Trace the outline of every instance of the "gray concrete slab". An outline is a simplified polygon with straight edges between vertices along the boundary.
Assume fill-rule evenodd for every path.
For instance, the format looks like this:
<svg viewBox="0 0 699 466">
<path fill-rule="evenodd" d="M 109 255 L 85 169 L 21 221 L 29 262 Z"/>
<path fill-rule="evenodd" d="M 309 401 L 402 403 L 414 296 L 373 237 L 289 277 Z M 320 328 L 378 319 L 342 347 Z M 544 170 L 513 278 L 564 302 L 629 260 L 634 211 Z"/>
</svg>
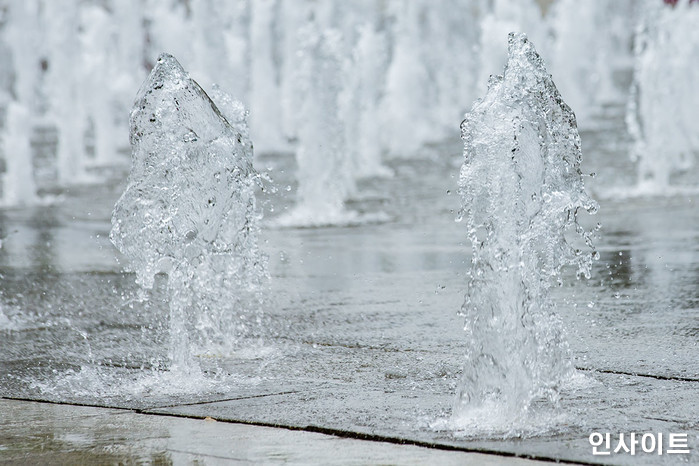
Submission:
<svg viewBox="0 0 699 466">
<path fill-rule="evenodd" d="M 535 465 L 544 463 L 509 457 L 430 449 L 416 446 L 367 441 L 309 432 L 221 422 L 139 414 L 132 411 L 0 400 L 0 464 L 205 464 L 209 465 L 226 464 L 356 465 L 373 464 L 418 465 L 426 464 L 495 466 L 500 465 Z"/>
<path fill-rule="evenodd" d="M 530 421 L 534 428 L 523 438 L 503 439 L 501 434 L 488 438 L 468 436 L 434 428 L 431 424 L 440 417 L 448 414 L 453 395 L 449 390 L 436 394 L 433 389 L 388 388 L 389 384 L 378 383 L 373 387 L 339 384 L 291 394 L 222 402 L 179 406 L 150 410 L 146 412 L 190 416 L 314 429 L 322 428 L 340 432 L 350 432 L 380 438 L 391 438 L 466 449 L 488 451 L 574 462 L 607 462 L 592 455 L 588 437 L 593 432 L 684 432 L 689 434 L 693 445 L 699 440 L 699 422 L 694 415 L 699 407 L 695 383 L 688 382 L 665 381 L 618 375 L 599 374 L 589 377 L 597 383 L 564 394 L 560 402 L 566 408 L 556 412 L 540 411 L 541 422 L 551 423 L 544 434 L 535 433 L 536 415 Z M 615 464 L 674 464 L 679 459 L 692 462 L 698 460 L 695 450 L 690 455 L 658 457 L 652 455 L 616 456 L 612 459 Z"/>
</svg>

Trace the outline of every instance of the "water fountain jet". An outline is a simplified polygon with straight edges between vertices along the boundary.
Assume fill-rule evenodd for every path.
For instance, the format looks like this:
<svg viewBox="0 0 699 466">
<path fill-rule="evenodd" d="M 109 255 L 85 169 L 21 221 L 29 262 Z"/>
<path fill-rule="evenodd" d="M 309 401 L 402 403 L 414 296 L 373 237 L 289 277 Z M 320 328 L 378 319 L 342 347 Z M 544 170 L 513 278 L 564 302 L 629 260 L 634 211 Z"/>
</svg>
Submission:
<svg viewBox="0 0 699 466">
<path fill-rule="evenodd" d="M 297 82 L 301 104 L 298 120 L 298 147 L 296 152 L 298 188 L 298 201 L 294 209 L 277 220 L 280 226 L 312 226 L 346 224 L 357 220 L 357 213 L 345 209 L 345 201 L 356 190 L 350 159 L 347 153 L 345 136 L 340 117 L 340 96 L 342 76 L 342 61 L 340 53 L 342 37 L 337 30 L 330 29 L 323 31 L 314 19 L 302 32 L 299 71 Z"/>
<path fill-rule="evenodd" d="M 171 370 L 189 372 L 196 371 L 198 367 L 192 351 L 199 345 L 205 348 L 215 340 L 235 340 L 240 330 L 237 326 L 246 319 L 245 297 L 254 292 L 266 278 L 266 260 L 257 243 L 259 217 L 254 192 L 257 176 L 252 166 L 252 145 L 247 135 L 246 114 L 243 107 L 217 88 L 213 94 L 221 104 L 221 110 L 171 55 L 162 54 L 138 93 L 130 119 L 130 135 L 133 158 L 128 184 L 113 211 L 111 238 L 115 246 L 126 257 L 139 285 L 146 289 L 153 288 L 156 273 L 166 273 L 169 298 L 171 343 L 170 352 Z"/>
<path fill-rule="evenodd" d="M 13 4 L 9 9 L 10 20 L 0 40 L 7 40 L 10 63 L 2 64 L 12 70 L 13 85 L 7 96 L 3 95 L 5 90 L 0 89 L 0 100 L 6 100 L 4 124 L 0 129 L 0 153 L 5 161 L 5 169 L 0 171 L 0 206 L 32 205 L 38 201 L 33 165 L 34 157 L 31 145 L 31 138 L 37 118 L 39 102 L 36 88 L 40 80 L 39 60 L 35 35 L 39 27 L 37 20 L 39 5 L 36 1 Z"/>
<path fill-rule="evenodd" d="M 32 157 L 30 142 L 30 133 L 33 121 L 28 109 L 16 102 L 11 102 L 7 109 L 6 126 L 3 138 L 3 151 L 7 156 L 7 172 L 4 177 L 2 197 L 0 203 L 11 206 L 33 204 L 36 200 L 36 192 L 33 174 Z"/>
<path fill-rule="evenodd" d="M 560 278 L 561 267 L 575 265 L 579 274 L 589 276 L 594 251 L 591 234 L 578 223 L 578 211 L 594 213 L 598 206 L 585 192 L 581 171 L 582 151 L 574 114 L 561 98 L 541 58 L 525 35 L 510 33 L 508 47 L 508 61 L 503 75 L 491 78 L 486 96 L 475 103 L 463 122 L 464 158 L 459 183 L 462 200 L 462 215 L 467 219 L 469 240 L 472 244 L 472 260 L 466 297 L 462 308 L 468 340 L 464 370 L 453 412 L 455 424 L 509 423 L 526 414 L 535 399 L 543 397 L 555 399 L 561 383 L 573 371 L 554 304 L 549 298 L 551 282 Z M 572 227 L 583 243 L 581 251 L 565 234 Z"/>
<path fill-rule="evenodd" d="M 696 179 L 699 156 L 699 136 L 693 126 L 699 117 L 699 95 L 696 91 L 696 85 L 699 75 L 695 64 L 699 58 L 699 33 L 695 27 L 699 18 L 699 7 L 687 0 L 674 7 L 660 2 L 646 2 L 640 10 L 640 20 L 635 38 L 634 53 L 635 57 L 634 76 L 627 112 L 627 124 L 632 138 L 631 157 L 638 162 L 638 179 L 635 194 L 645 195 L 670 194 L 683 191 L 696 191 Z"/>
<path fill-rule="evenodd" d="M 382 164 L 382 156 L 380 142 L 380 127 L 377 117 L 379 113 L 379 104 L 382 88 L 382 78 L 385 72 L 387 56 L 385 35 L 377 31 L 368 23 L 358 29 L 358 40 L 352 52 L 351 60 L 346 60 L 344 73 L 345 77 L 344 87 L 340 95 L 340 111 L 342 115 L 342 123 L 345 128 L 346 149 L 351 162 L 351 168 L 355 178 L 379 177 L 390 177 L 393 172 Z"/>
</svg>

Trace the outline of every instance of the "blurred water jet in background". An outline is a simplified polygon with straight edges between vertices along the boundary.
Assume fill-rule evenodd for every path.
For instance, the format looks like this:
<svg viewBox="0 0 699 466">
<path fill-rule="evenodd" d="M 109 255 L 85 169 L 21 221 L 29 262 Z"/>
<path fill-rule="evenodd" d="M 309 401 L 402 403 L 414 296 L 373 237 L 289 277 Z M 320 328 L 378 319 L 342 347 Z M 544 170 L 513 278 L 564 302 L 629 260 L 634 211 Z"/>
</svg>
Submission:
<svg viewBox="0 0 699 466">
<path fill-rule="evenodd" d="M 685 129 L 695 109 L 692 68 L 697 45 L 691 29 L 698 7 L 682 0 L 675 6 L 654 0 L 609 2 L 478 0 L 317 2 L 309 0 L 169 1 L 136 0 L 107 2 L 68 0 L 60 3 L 38 0 L 14 2 L 0 1 L 0 197 L 4 206 L 53 201 L 56 195 L 77 184 L 124 180 L 128 165 L 127 117 L 133 95 L 162 50 L 172 51 L 206 88 L 216 83 L 233 92 L 250 111 L 251 132 L 258 156 L 273 152 L 292 153 L 300 149 L 299 112 L 303 104 L 296 80 L 304 55 L 299 35 L 313 17 L 320 32 L 333 28 L 341 38 L 337 53 L 345 75 L 337 84 L 341 102 L 338 123 L 346 142 L 340 156 L 357 177 L 388 174 L 380 165 L 395 157 L 422 157 L 426 146 L 454 137 L 457 130 L 454 123 L 483 89 L 489 75 L 498 73 L 506 59 L 503 37 L 509 32 L 527 32 L 543 51 L 564 98 L 572 104 L 582 130 L 601 120 L 594 115 L 616 115 L 628 105 L 629 132 L 636 142 L 631 162 L 624 164 L 592 156 L 590 171 L 601 172 L 612 167 L 625 173 L 600 178 L 611 184 L 598 189 L 622 197 L 634 189 L 625 183 L 629 170 L 636 170 L 640 186 L 695 186 L 697 140 Z M 669 192 L 664 188 L 643 188 L 646 193 Z M 21 133 L 9 127 L 13 124 L 23 126 Z M 667 145 L 669 154 L 657 154 Z"/>
<path fill-rule="evenodd" d="M 313 20 L 301 33 L 300 65 L 298 70 L 296 91 L 300 104 L 297 115 L 297 127 L 298 147 L 296 153 L 298 189 L 297 204 L 292 211 L 279 219 L 279 223 L 286 226 L 299 225 L 304 226 L 341 224 L 351 222 L 357 214 L 345 210 L 344 203 L 355 190 L 355 181 L 350 159 L 346 155 L 349 145 L 356 141 L 348 141 L 340 120 L 340 94 L 343 76 L 343 65 L 341 56 L 342 38 L 338 31 L 331 29 L 321 31 Z"/>
<path fill-rule="evenodd" d="M 631 155 L 638 163 L 637 187 L 636 194 L 643 195 L 671 194 L 684 191 L 697 189 L 699 176 L 699 133 L 696 129 L 696 123 L 699 119 L 699 67 L 692 65 L 699 62 L 699 6 L 688 2 L 678 2 L 673 6 L 645 0 L 638 6 L 639 16 L 635 37 L 634 52 L 634 78 L 628 103 L 627 122 L 634 143 L 631 149 Z"/>
</svg>

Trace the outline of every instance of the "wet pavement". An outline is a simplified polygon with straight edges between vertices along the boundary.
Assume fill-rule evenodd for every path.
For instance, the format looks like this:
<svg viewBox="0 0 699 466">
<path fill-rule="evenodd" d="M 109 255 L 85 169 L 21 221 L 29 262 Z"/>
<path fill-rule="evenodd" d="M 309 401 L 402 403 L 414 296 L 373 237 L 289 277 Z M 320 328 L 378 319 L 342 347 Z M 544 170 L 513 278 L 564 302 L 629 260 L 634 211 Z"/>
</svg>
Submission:
<svg viewBox="0 0 699 466">
<path fill-rule="evenodd" d="M 202 373 L 184 375 L 167 372 L 167 312 L 162 281 L 144 302 L 130 274 L 124 273 L 108 237 L 110 212 L 121 185 L 75 189 L 54 206 L 1 211 L 0 287 L 3 316 L 0 320 L 0 461 L 133 462 L 171 463 L 245 461 L 257 463 L 299 463 L 510 464 L 512 455 L 571 463 L 656 464 L 699 463 L 699 201 L 696 195 L 656 198 L 600 199 L 600 213 L 589 221 L 603 224 L 597 244 L 600 255 L 589 281 L 577 280 L 571 271 L 552 293 L 567 331 L 572 359 L 579 372 L 562 391 L 558 406 L 536 404 L 526 422 L 510 420 L 454 431 L 439 423 L 449 415 L 461 372 L 463 345 L 462 318 L 457 315 L 464 294 L 470 250 L 463 225 L 453 221 L 460 202 L 455 190 L 460 147 L 438 147 L 421 159 L 391 162 L 395 178 L 366 182 L 352 208 L 362 212 L 386 214 L 388 222 L 336 228 L 280 229 L 265 227 L 263 247 L 269 256 L 272 277 L 261 320 L 244 340 L 199 356 Z M 594 457 L 588 438 L 591 433 L 687 433 L 690 454 L 624 453 Z M 270 168 L 280 190 L 264 200 L 268 222 L 291 205 L 285 186 L 293 193 L 293 159 L 286 154 L 259 159 L 260 169 Z M 590 137 L 591 161 L 606 156 L 601 143 Z M 62 405 L 17 401 L 10 398 L 74 404 Z M 589 181 L 593 194 L 606 188 Z"/>
<path fill-rule="evenodd" d="M 373 442 L 318 433 L 249 425 L 217 422 L 212 419 L 200 420 L 139 414 L 132 411 L 4 400 L 0 400 L 0 412 L 4 413 L 0 421 L 0 463 L 51 464 L 315 464 L 376 464 L 509 465 L 534 465 L 540 462 L 508 457 L 440 450 L 409 445 L 400 445 L 383 442 Z"/>
</svg>

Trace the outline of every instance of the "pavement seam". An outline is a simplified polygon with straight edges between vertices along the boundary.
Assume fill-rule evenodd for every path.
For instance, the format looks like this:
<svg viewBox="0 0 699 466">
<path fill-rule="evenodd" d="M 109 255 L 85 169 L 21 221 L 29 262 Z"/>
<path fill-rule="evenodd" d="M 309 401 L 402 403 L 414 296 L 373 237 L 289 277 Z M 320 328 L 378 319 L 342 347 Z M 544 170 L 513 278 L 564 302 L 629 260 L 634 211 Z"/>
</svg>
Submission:
<svg viewBox="0 0 699 466">
<path fill-rule="evenodd" d="M 624 375 L 637 377 L 652 378 L 657 380 L 672 381 L 699 382 L 699 378 L 686 377 L 676 376 L 666 376 L 653 374 L 649 374 L 634 372 L 630 372 L 617 370 L 605 369 L 601 369 L 581 367 L 574 367 L 578 370 L 590 372 L 594 372 L 608 374 Z"/>
<path fill-rule="evenodd" d="M 0 396 L 0 400 L 20 401 L 27 402 L 32 402 L 48 404 L 62 405 L 84 407 L 108 409 L 120 410 L 125 411 L 138 412 L 137 408 L 129 408 L 121 406 L 95 404 L 70 401 L 62 401 L 50 400 L 35 398 L 6 396 Z"/>
<path fill-rule="evenodd" d="M 231 398 L 206 400 L 190 403 L 181 403 L 148 407 L 128 407 L 113 405 L 90 403 L 84 403 L 72 401 L 63 401 L 42 399 L 38 398 L 5 396 L 0 396 L 0 400 L 20 401 L 73 406 L 97 408 L 110 409 L 129 411 L 141 414 L 159 414 L 157 413 L 149 413 L 149 411 L 169 408 L 173 408 L 217 403 L 221 402 L 236 401 L 282 395 L 301 393 L 298 391 L 283 392 L 254 395 L 243 396 Z"/>
<path fill-rule="evenodd" d="M 150 414 L 145 411 L 157 410 L 161 409 L 200 405 L 217 403 L 221 402 L 245 400 L 249 399 L 262 398 L 270 396 L 274 396 L 291 394 L 302 393 L 299 391 L 288 391 L 286 392 L 282 392 L 253 395 L 243 396 L 225 399 L 221 399 L 201 401 L 190 403 L 181 403 L 151 407 L 134 409 L 139 413 Z"/>
</svg>

